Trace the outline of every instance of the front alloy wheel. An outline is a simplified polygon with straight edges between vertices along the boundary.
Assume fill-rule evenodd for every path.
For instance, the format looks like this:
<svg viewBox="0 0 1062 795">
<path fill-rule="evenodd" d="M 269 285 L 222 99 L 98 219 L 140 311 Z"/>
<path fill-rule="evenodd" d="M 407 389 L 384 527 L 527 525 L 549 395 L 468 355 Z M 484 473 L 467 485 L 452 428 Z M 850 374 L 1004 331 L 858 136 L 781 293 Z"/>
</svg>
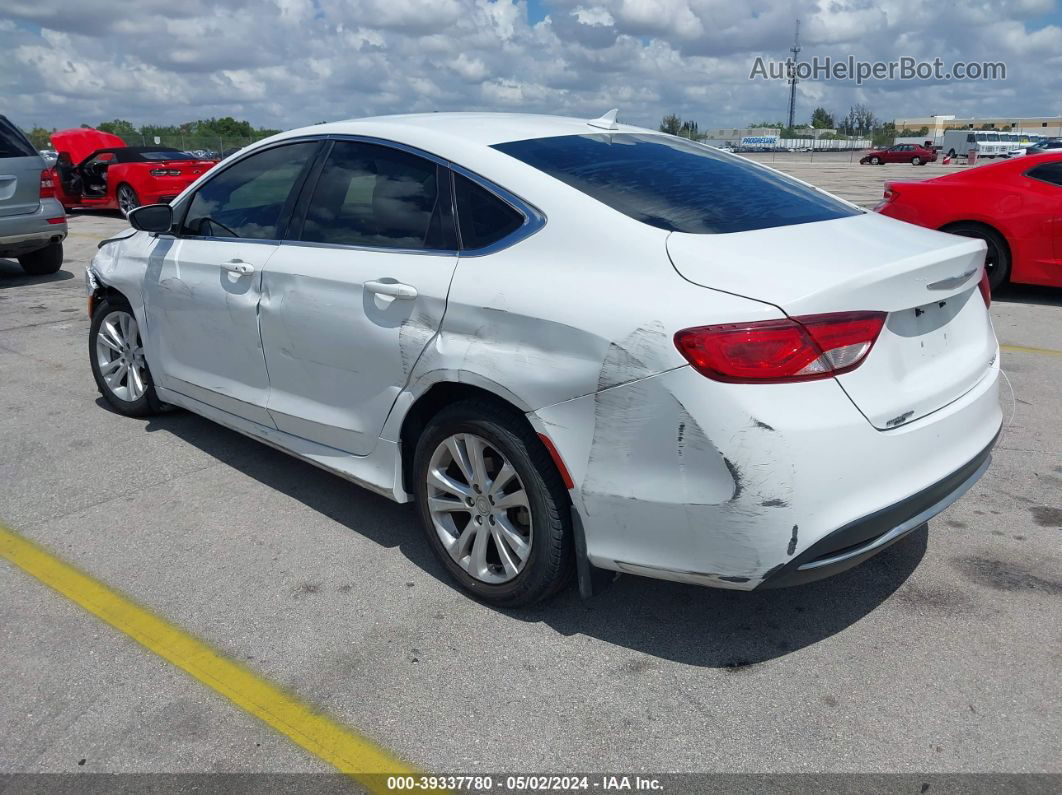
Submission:
<svg viewBox="0 0 1062 795">
<path fill-rule="evenodd" d="M 103 318 L 100 331 L 96 336 L 96 355 L 99 371 L 108 389 L 115 397 L 127 402 L 139 401 L 146 392 L 146 365 L 138 325 L 133 315 L 128 311 L 116 310 L 110 312 Z"/>
<path fill-rule="evenodd" d="M 91 369 L 99 391 L 111 406 L 120 413 L 129 416 L 146 416 L 164 410 L 165 405 L 158 400 L 146 359 L 139 326 L 129 304 L 120 296 L 109 296 L 98 303 L 94 310 L 89 335 L 89 349 Z"/>
</svg>

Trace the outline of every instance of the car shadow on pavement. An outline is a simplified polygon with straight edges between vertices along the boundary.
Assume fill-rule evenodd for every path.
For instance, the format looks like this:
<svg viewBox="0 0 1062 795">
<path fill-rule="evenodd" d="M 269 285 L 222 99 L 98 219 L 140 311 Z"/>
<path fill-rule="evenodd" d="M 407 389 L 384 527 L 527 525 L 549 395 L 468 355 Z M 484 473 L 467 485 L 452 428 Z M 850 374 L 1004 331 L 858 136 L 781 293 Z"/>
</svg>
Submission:
<svg viewBox="0 0 1062 795">
<path fill-rule="evenodd" d="M 1062 307 L 1062 288 L 1028 285 L 1009 284 L 993 295 L 993 300 L 1002 303 L 1032 304 L 1037 305 Z"/>
<path fill-rule="evenodd" d="M 24 271 L 16 260 L 0 258 L 0 289 L 48 283 L 69 280 L 75 275 L 67 271 L 61 270 L 55 273 L 43 275 L 29 275 Z"/>
<path fill-rule="evenodd" d="M 574 584 L 548 603 L 520 610 L 494 610 L 511 619 L 548 625 L 564 636 L 581 635 L 655 657 L 696 666 L 738 670 L 794 652 L 843 631 L 882 604 L 913 573 L 927 550 L 927 532 L 924 527 L 857 568 L 823 581 L 788 589 L 751 592 L 727 591 L 624 575 L 587 601 L 580 598 Z M 150 418 L 145 427 L 148 432 L 166 431 L 233 468 L 321 513 L 344 527 L 384 547 L 398 549 L 408 560 L 467 600 L 432 554 L 411 505 L 400 505 L 263 444 L 190 413 L 179 410 Z M 109 409 L 102 397 L 96 402 Z"/>
</svg>

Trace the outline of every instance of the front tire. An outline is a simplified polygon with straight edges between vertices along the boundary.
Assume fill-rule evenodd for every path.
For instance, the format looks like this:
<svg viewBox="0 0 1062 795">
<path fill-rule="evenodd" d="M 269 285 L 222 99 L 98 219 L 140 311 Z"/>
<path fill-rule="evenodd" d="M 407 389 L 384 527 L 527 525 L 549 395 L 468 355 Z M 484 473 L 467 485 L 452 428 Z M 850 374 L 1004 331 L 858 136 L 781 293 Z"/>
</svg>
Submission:
<svg viewBox="0 0 1062 795">
<path fill-rule="evenodd" d="M 878 157 L 873 157 L 870 159 L 870 163 L 874 165 L 883 165 L 883 164 L 882 160 Z"/>
<path fill-rule="evenodd" d="M 979 224 L 962 222 L 946 227 L 941 230 L 950 233 L 984 240 L 988 248 L 985 261 L 989 279 L 990 288 L 994 292 L 1008 282 L 1011 268 L 1011 258 L 1009 248 L 1003 236 L 993 229 Z"/>
<path fill-rule="evenodd" d="M 18 261 L 24 272 L 30 275 L 46 275 L 56 273 L 60 268 L 63 262 L 63 247 L 61 242 L 56 242 L 38 250 L 18 257 Z"/>
<path fill-rule="evenodd" d="M 554 594 L 570 581 L 574 568 L 571 522 L 567 493 L 549 454 L 523 417 L 513 410 L 489 401 L 476 399 L 453 404 L 434 417 L 419 437 L 414 460 L 414 495 L 429 543 L 441 563 L 462 588 L 484 601 L 503 608 L 533 604 Z"/>
<path fill-rule="evenodd" d="M 143 417 L 161 412 L 164 407 L 157 397 L 151 375 L 144 357 L 143 344 L 133 311 L 127 302 L 117 297 L 108 297 L 95 306 L 89 334 L 89 352 L 91 369 L 100 393 L 117 412 L 127 416 Z"/>
<path fill-rule="evenodd" d="M 126 183 L 122 183 L 117 190 L 117 200 L 120 211 L 124 217 L 128 217 L 130 212 L 140 206 L 140 200 L 136 192 L 131 186 Z"/>
</svg>

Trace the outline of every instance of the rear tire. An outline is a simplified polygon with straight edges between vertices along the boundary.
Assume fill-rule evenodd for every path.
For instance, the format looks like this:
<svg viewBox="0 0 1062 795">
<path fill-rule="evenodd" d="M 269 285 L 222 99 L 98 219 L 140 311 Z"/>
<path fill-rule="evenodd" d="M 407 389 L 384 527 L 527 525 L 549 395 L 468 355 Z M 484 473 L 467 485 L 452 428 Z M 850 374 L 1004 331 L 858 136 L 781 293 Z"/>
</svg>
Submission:
<svg viewBox="0 0 1062 795">
<path fill-rule="evenodd" d="M 442 410 L 428 423 L 418 439 L 414 460 L 414 494 L 422 524 L 435 555 L 462 588 L 483 601 L 501 607 L 527 606 L 555 594 L 569 582 L 574 571 L 573 539 L 568 494 L 548 452 L 519 412 L 489 400 L 472 399 L 454 404 Z M 482 461 L 481 476 L 476 476 L 476 461 Z M 519 538 L 507 531 L 517 530 Z"/>
<path fill-rule="evenodd" d="M 961 222 L 945 227 L 941 230 L 953 234 L 984 240 L 988 248 L 986 255 L 986 268 L 988 272 L 990 288 L 994 292 L 1008 282 L 1011 268 L 1011 258 L 1009 248 L 1004 237 L 993 229 L 979 224 L 967 222 Z"/>
<path fill-rule="evenodd" d="M 101 394 L 118 413 L 128 416 L 142 417 L 162 412 L 166 406 L 158 399 L 143 351 L 143 343 L 135 316 L 129 304 L 122 298 L 113 295 L 95 305 L 89 335 L 89 354 L 92 373 Z"/>
<path fill-rule="evenodd" d="M 128 217 L 129 213 L 134 209 L 140 206 L 140 200 L 136 192 L 131 186 L 126 183 L 122 183 L 118 187 L 116 195 L 120 211 L 124 217 Z"/>
<path fill-rule="evenodd" d="M 60 268 L 63 262 L 63 246 L 61 242 L 56 242 L 36 251 L 18 257 L 18 261 L 23 270 L 30 275 L 45 275 L 56 273 Z"/>
<path fill-rule="evenodd" d="M 916 166 L 923 165 L 923 162 L 920 157 L 916 156 L 914 157 L 913 157 L 911 161 L 912 165 Z"/>
</svg>

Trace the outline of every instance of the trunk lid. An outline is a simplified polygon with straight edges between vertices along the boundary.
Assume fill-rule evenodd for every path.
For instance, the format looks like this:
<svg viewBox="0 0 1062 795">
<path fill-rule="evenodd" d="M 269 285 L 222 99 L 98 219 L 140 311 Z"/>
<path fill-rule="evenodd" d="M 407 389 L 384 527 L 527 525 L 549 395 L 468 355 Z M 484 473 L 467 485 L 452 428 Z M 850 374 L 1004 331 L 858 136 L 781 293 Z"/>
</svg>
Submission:
<svg viewBox="0 0 1062 795">
<path fill-rule="evenodd" d="M 676 270 L 690 282 L 773 304 L 792 317 L 824 313 L 869 310 L 888 312 L 886 324 L 865 361 L 857 368 L 836 378 L 853 402 L 875 427 L 885 430 L 918 419 L 960 398 L 990 372 L 998 347 L 985 304 L 978 289 L 986 247 L 981 241 L 948 235 L 870 213 L 821 222 L 718 235 L 670 234 L 666 246 Z"/>
<path fill-rule="evenodd" d="M 36 212 L 40 205 L 41 174 L 45 167 L 43 160 L 23 133 L 4 117 L 0 115 L 0 218 Z"/>
</svg>

